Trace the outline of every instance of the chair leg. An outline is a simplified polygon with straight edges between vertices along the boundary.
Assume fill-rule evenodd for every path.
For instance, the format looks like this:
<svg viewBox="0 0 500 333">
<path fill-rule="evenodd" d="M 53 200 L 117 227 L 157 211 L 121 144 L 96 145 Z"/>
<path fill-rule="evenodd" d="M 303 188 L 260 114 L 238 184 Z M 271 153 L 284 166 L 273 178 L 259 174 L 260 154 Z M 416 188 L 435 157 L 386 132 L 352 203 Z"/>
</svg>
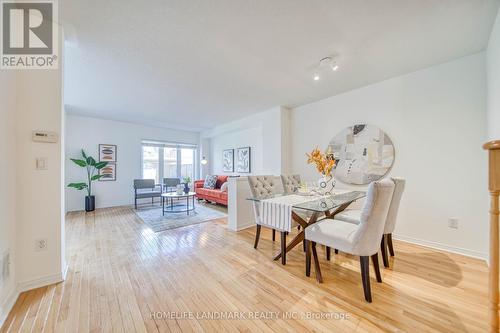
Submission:
<svg viewBox="0 0 500 333">
<path fill-rule="evenodd" d="M 303 245 L 303 250 L 305 253 L 306 249 L 306 240 L 305 239 L 302 241 Z"/>
<path fill-rule="evenodd" d="M 257 224 L 256 234 L 255 236 L 254 249 L 257 249 L 258 244 L 260 236 L 261 229 L 261 225 Z"/>
<path fill-rule="evenodd" d="M 276 230 L 274 229 L 272 229 L 272 239 L 273 243 L 275 240 Z"/>
<path fill-rule="evenodd" d="M 312 251 L 314 262 L 316 277 L 317 281 L 320 283 L 322 283 L 323 282 L 320 268 L 319 261 L 317 254 L 316 247 L 316 243 L 314 242 L 312 242 Z"/>
<path fill-rule="evenodd" d="M 287 232 L 281 232 L 281 253 L 282 265 L 286 265 L 286 238 Z"/>
<path fill-rule="evenodd" d="M 327 246 L 326 247 L 326 257 L 328 261 L 330 261 L 331 255 L 331 248 Z"/>
<path fill-rule="evenodd" d="M 306 276 L 308 277 L 310 276 L 311 260 L 311 245 L 309 240 L 305 240 L 306 252 Z"/>
<path fill-rule="evenodd" d="M 340 253 L 339 252 L 338 249 L 335 249 L 334 252 L 336 254 Z"/>
<path fill-rule="evenodd" d="M 375 254 L 371 256 L 371 257 L 374 268 L 376 275 L 377 282 L 381 283 L 382 281 L 381 275 L 378 258 L 378 253 Z"/>
<path fill-rule="evenodd" d="M 136 211 L 137 209 L 137 199 L 135 197 L 134 201 Z"/>
<path fill-rule="evenodd" d="M 370 283 L 369 272 L 369 257 L 367 256 L 361 256 L 360 259 L 360 264 L 362 281 L 364 292 L 365 300 L 370 303 L 372 302 Z"/>
<path fill-rule="evenodd" d="M 390 234 L 387 234 L 387 242 L 389 250 L 390 255 L 393 256 L 394 256 L 394 251 L 392 239 L 392 233 L 388 233 Z"/>
<path fill-rule="evenodd" d="M 387 240 L 386 235 L 384 235 L 382 236 L 381 245 L 381 252 L 384 265 L 384 267 L 388 268 L 389 266 L 389 262 L 387 254 Z"/>
</svg>

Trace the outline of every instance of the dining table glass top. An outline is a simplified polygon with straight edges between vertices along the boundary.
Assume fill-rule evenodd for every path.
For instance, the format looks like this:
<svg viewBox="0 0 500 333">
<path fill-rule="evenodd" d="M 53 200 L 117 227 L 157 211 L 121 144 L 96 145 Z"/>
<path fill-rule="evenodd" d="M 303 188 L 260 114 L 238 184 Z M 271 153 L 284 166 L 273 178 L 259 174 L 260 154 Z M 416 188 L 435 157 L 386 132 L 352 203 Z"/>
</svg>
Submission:
<svg viewBox="0 0 500 333">
<path fill-rule="evenodd" d="M 294 204 L 292 204 L 292 208 L 322 213 L 335 209 L 341 206 L 355 201 L 365 197 L 366 195 L 366 191 L 351 191 L 339 190 L 330 195 L 312 194 L 290 193 L 278 193 L 258 198 L 252 197 L 247 198 L 247 200 L 258 202 L 274 199 L 273 201 L 281 201 L 280 198 L 283 198 L 285 202 L 288 196 L 298 196 L 303 197 L 303 201 L 298 198 L 294 198 Z"/>
</svg>

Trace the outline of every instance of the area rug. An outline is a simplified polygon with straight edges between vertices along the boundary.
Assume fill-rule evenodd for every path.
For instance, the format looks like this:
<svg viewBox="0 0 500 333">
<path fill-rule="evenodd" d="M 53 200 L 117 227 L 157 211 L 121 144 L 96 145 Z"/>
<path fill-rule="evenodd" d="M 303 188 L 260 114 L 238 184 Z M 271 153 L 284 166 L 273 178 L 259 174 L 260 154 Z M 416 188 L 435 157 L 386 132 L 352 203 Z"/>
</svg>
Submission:
<svg viewBox="0 0 500 333">
<path fill-rule="evenodd" d="M 227 217 L 227 214 L 224 208 L 215 206 L 210 204 L 202 204 L 195 204 L 195 210 L 189 212 L 188 216 L 186 212 L 176 213 L 170 213 L 166 212 L 164 217 L 162 214 L 162 208 L 160 207 L 142 208 L 135 211 L 136 215 L 155 232 L 161 232 L 167 230 L 196 224 L 220 218 Z"/>
</svg>

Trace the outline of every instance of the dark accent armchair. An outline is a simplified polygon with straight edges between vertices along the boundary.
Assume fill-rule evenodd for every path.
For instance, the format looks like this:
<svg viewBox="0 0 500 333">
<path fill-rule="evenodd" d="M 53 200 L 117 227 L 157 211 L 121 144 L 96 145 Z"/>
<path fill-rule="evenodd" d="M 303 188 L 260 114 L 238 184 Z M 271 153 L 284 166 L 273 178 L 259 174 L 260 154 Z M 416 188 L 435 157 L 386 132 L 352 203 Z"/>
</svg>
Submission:
<svg viewBox="0 0 500 333">
<path fill-rule="evenodd" d="M 155 196 L 156 197 L 160 198 L 162 193 L 162 189 L 160 185 L 155 184 L 155 179 L 134 179 L 134 197 L 135 209 L 137 209 L 137 200 L 142 199 L 151 198 L 153 205 Z"/>
<path fill-rule="evenodd" d="M 163 178 L 163 188 L 164 192 L 169 192 L 174 191 L 171 189 L 176 189 L 177 185 L 179 185 L 181 182 L 179 178 Z"/>
</svg>

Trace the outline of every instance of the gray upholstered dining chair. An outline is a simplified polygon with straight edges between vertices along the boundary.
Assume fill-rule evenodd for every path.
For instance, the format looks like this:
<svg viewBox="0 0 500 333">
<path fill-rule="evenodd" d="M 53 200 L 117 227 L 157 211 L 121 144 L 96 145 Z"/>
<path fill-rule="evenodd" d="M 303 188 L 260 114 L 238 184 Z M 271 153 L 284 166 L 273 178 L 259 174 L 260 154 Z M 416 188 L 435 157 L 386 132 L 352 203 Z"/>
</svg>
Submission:
<svg viewBox="0 0 500 333">
<path fill-rule="evenodd" d="M 264 175 L 260 176 L 249 176 L 247 177 L 251 192 L 253 197 L 259 199 L 275 194 L 276 190 L 275 177 L 271 175 Z M 260 236 L 261 228 L 261 222 L 260 207 L 258 202 L 253 202 L 253 209 L 257 228 L 254 245 L 254 248 L 257 249 L 258 244 Z M 275 241 L 275 234 L 276 230 L 272 228 L 272 240 Z"/>
<path fill-rule="evenodd" d="M 161 185 L 155 184 L 155 179 L 134 179 L 133 185 L 134 187 L 134 199 L 135 209 L 137 209 L 137 200 L 142 199 L 151 198 L 153 205 L 154 203 L 154 197 L 161 197 L 162 192 Z"/>
<path fill-rule="evenodd" d="M 178 178 L 163 178 L 163 190 L 166 192 L 170 192 L 174 191 L 171 189 L 175 189 L 180 183 L 180 179 Z"/>
<path fill-rule="evenodd" d="M 281 175 L 281 179 L 283 187 L 285 193 L 291 193 L 296 192 L 296 190 L 300 185 L 301 179 L 300 175 L 296 174 L 294 175 Z"/>
<path fill-rule="evenodd" d="M 394 232 L 400 203 L 405 187 L 405 179 L 400 177 L 392 177 L 391 179 L 394 183 L 395 187 L 388 213 L 381 242 L 381 250 L 384 266 L 389 268 L 389 262 L 387 254 L 387 247 L 391 256 L 394 256 L 394 249 L 392 239 L 392 233 Z M 348 209 L 334 216 L 336 219 L 356 224 L 360 224 L 361 210 L 357 209 Z"/>
<path fill-rule="evenodd" d="M 361 274 L 365 298 L 367 302 L 372 302 L 369 274 L 369 259 L 371 256 L 376 274 L 377 281 L 382 282 L 378 261 L 379 240 L 381 239 L 394 190 L 394 182 L 390 180 L 386 179 L 379 181 L 373 182 L 369 185 L 366 199 L 363 207 L 361 211 L 360 223 L 356 224 L 334 219 L 329 219 L 318 222 L 310 226 L 305 229 L 306 249 L 306 276 L 310 276 L 311 256 L 311 247 L 313 255 L 317 281 L 321 283 L 322 279 L 320 267 L 316 249 L 316 243 L 335 248 L 343 252 L 358 256 L 360 257 Z"/>
<path fill-rule="evenodd" d="M 301 178 L 299 174 L 296 174 L 292 175 L 281 175 L 281 179 L 284 191 L 284 193 L 288 194 L 296 192 L 301 182 Z M 311 213 L 307 211 L 303 212 L 298 212 L 297 214 L 302 217 L 306 219 L 310 217 Z M 300 230 L 300 225 L 297 225 L 297 229 Z"/>
</svg>

